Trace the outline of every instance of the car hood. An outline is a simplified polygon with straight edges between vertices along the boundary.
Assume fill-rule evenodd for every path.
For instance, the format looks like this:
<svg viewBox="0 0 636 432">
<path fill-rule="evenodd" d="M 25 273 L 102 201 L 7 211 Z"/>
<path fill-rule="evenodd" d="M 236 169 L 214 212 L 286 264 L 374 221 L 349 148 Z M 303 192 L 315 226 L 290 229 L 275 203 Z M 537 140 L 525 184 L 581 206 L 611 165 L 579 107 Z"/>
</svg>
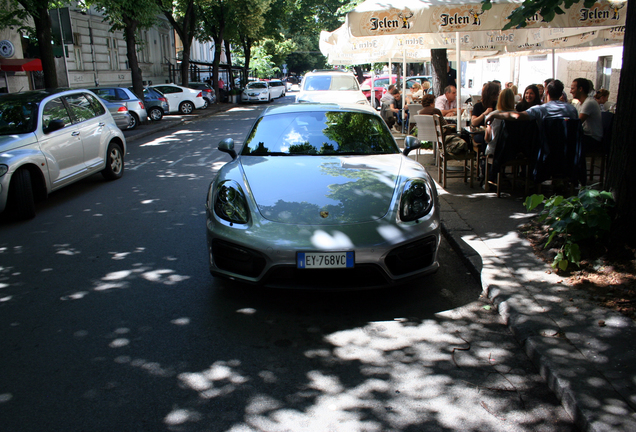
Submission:
<svg viewBox="0 0 636 432">
<path fill-rule="evenodd" d="M 297 96 L 297 102 L 306 102 L 329 103 L 348 103 L 355 104 L 359 102 L 366 103 L 367 101 L 366 97 L 361 92 L 353 91 L 313 91 L 309 92 L 304 92 Z"/>
<path fill-rule="evenodd" d="M 14 149 L 30 145 L 37 142 L 37 139 L 34 133 L 24 133 L 26 134 L 10 135 L 4 135 L 0 136 L 0 152 L 10 151 Z"/>
<path fill-rule="evenodd" d="M 264 218 L 275 222 L 305 225 L 324 225 L 362 223 L 380 219 L 385 216 L 390 209 L 398 181 L 403 158 L 400 154 L 386 155 L 344 156 L 243 156 L 241 160 L 246 181 L 261 214 Z"/>
</svg>

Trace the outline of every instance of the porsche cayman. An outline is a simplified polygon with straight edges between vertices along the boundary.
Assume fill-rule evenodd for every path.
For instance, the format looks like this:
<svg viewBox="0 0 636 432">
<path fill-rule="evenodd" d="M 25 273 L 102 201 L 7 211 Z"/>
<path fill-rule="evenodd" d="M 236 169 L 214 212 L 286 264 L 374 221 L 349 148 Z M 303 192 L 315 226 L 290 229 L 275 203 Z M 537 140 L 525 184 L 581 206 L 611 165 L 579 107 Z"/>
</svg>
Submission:
<svg viewBox="0 0 636 432">
<path fill-rule="evenodd" d="M 370 288 L 401 284 L 438 270 L 438 249 L 440 241 L 439 201 L 434 183 L 424 168 L 407 154 L 421 145 L 414 136 L 405 138 L 405 148 L 402 152 L 383 120 L 370 106 L 327 104 L 291 104 L 270 107 L 258 117 L 240 150 L 231 138 L 221 141 L 218 148 L 233 158 L 220 169 L 209 187 L 206 203 L 207 238 L 210 271 L 213 275 L 250 283 L 277 287 L 343 289 Z"/>
</svg>

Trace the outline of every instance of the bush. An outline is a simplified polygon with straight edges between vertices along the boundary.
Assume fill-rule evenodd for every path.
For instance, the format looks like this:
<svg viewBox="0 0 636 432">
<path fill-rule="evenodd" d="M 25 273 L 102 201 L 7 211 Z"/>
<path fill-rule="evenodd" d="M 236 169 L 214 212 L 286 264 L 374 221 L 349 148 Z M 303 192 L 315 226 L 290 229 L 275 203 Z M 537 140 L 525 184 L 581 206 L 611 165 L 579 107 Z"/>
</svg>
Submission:
<svg viewBox="0 0 636 432">
<path fill-rule="evenodd" d="M 609 233 L 611 222 L 610 209 L 614 207 L 614 201 L 610 192 L 594 190 L 589 187 L 585 187 L 580 190 L 577 196 L 566 198 L 557 194 L 546 200 L 543 195 L 534 195 L 527 197 L 524 204 L 529 212 L 543 203 L 544 207 L 539 218 L 540 222 L 547 222 L 550 226 L 550 233 L 546 247 L 551 243 L 555 236 L 559 236 L 563 240 L 563 244 L 554 259 L 551 267 L 566 270 L 569 263 L 579 265 L 581 258 L 580 253 L 579 242 L 587 240 L 596 240 Z"/>
</svg>

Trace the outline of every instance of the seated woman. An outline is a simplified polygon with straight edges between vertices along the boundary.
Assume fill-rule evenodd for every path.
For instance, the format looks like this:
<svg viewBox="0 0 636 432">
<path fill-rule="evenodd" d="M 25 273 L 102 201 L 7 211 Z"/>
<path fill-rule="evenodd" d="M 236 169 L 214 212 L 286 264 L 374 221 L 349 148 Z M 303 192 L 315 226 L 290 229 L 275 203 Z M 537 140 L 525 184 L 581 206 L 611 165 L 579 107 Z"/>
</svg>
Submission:
<svg viewBox="0 0 636 432">
<path fill-rule="evenodd" d="M 526 87 L 522 101 L 517 104 L 515 108 L 517 112 L 525 111 L 531 107 L 537 105 L 541 105 L 541 100 L 540 91 L 537 85 L 532 84 Z"/>
<path fill-rule="evenodd" d="M 448 152 L 456 154 L 467 151 L 468 147 L 466 139 L 463 138 L 454 133 L 454 127 L 449 131 L 447 127 L 448 125 L 441 112 L 438 108 L 435 108 L 435 97 L 431 94 L 424 94 L 422 98 L 422 109 L 418 111 L 418 114 L 423 115 L 436 115 L 439 117 L 442 128 L 442 138 L 446 144 Z"/>
<path fill-rule="evenodd" d="M 497 137 L 503 123 L 503 120 L 499 119 L 494 119 L 491 123 L 487 125 L 485 136 L 485 140 L 488 144 L 485 153 L 487 155 L 494 155 L 496 146 Z M 499 95 L 496 112 L 511 112 L 515 111 L 514 100 L 514 92 L 510 89 L 504 89 Z"/>
<path fill-rule="evenodd" d="M 421 85 L 417 82 L 412 85 L 410 92 L 406 97 L 406 100 L 408 104 L 414 103 L 418 103 L 421 99 L 423 95 L 423 91 Z"/>
<path fill-rule="evenodd" d="M 498 99 L 501 87 L 499 83 L 493 82 L 487 82 L 482 89 L 482 100 L 474 105 L 471 117 L 471 126 L 476 127 L 485 126 L 485 118 L 488 114 L 496 109 Z M 479 145 L 481 151 L 485 151 L 485 145 L 484 136 L 480 134 L 473 135 L 473 142 Z"/>
</svg>

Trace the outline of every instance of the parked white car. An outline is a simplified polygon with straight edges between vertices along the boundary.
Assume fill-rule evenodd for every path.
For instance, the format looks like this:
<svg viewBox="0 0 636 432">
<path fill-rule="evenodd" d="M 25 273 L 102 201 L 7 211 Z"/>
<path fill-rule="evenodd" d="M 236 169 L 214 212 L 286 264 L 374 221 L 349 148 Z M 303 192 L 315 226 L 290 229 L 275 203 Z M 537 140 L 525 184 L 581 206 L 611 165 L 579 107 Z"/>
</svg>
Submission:
<svg viewBox="0 0 636 432">
<path fill-rule="evenodd" d="M 269 102 L 273 99 L 270 88 L 268 82 L 264 81 L 257 81 L 253 82 L 250 82 L 243 91 L 241 97 L 241 102 Z"/>
<path fill-rule="evenodd" d="M 158 89 L 165 96 L 168 101 L 170 112 L 170 114 L 180 113 L 181 114 L 191 114 L 196 109 L 201 109 L 206 105 L 201 90 L 192 89 L 174 84 L 156 84 L 149 87 Z"/>
<path fill-rule="evenodd" d="M 277 98 L 284 97 L 286 94 L 286 85 L 280 80 L 271 80 L 268 82 L 270 89 L 270 93 L 272 98 Z"/>
<path fill-rule="evenodd" d="M 119 179 L 123 174 L 126 142 L 122 132 L 116 125 L 111 115 L 95 94 L 85 89 L 62 90 L 56 89 L 20 92 L 0 96 L 0 213 L 6 208 L 12 210 L 21 219 L 33 218 L 36 213 L 35 201 L 46 198 L 49 193 L 100 171 L 107 180 Z"/>
<path fill-rule="evenodd" d="M 327 71 L 314 71 L 305 75 L 302 81 L 299 93 L 296 96 L 296 103 L 308 102 L 329 103 L 365 104 L 370 104 L 363 93 L 355 76 L 351 73 L 343 71 L 333 70 Z"/>
</svg>

